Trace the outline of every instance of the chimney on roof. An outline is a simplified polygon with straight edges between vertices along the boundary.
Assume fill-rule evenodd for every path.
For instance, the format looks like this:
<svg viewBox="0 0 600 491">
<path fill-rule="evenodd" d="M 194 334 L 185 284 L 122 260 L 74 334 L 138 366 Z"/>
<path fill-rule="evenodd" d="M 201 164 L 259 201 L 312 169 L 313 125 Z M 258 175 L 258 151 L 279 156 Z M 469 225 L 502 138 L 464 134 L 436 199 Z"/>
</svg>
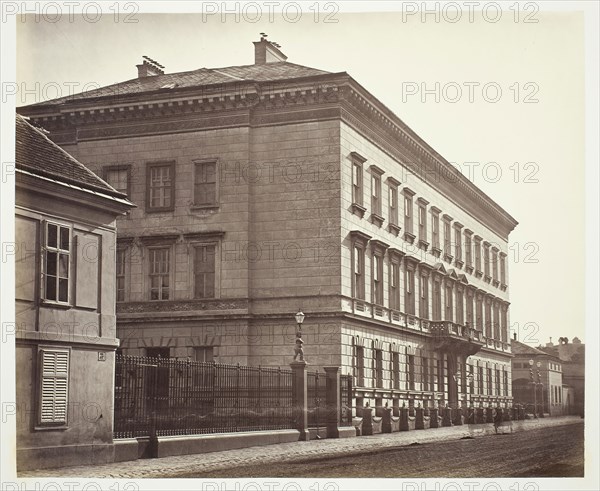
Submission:
<svg viewBox="0 0 600 491">
<path fill-rule="evenodd" d="M 546 343 L 546 347 L 553 347 L 554 345 L 552 341 L 552 337 L 549 338 L 549 343 Z"/>
<path fill-rule="evenodd" d="M 516 342 L 517 340 L 517 334 L 516 330 L 513 334 L 513 338 Z"/>
<path fill-rule="evenodd" d="M 163 75 L 165 67 L 161 65 L 157 62 L 146 56 L 143 56 L 143 63 L 136 65 L 138 72 L 138 78 L 142 78 L 152 76 Z"/>
<path fill-rule="evenodd" d="M 261 40 L 253 43 L 255 47 L 255 64 L 259 65 L 276 62 L 285 62 L 287 58 L 280 50 L 281 46 L 274 42 L 269 41 L 266 39 L 268 35 L 264 33 L 261 33 Z"/>
</svg>

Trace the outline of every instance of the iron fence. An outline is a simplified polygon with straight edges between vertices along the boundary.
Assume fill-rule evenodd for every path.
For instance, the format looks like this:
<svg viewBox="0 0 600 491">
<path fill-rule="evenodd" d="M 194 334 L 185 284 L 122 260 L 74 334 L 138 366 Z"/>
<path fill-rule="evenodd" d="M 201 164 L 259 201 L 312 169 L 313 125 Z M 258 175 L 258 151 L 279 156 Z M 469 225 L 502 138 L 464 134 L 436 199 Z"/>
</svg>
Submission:
<svg viewBox="0 0 600 491">
<path fill-rule="evenodd" d="M 341 375 L 340 380 L 340 399 L 341 403 L 340 414 L 340 426 L 352 426 L 352 375 Z"/>
<path fill-rule="evenodd" d="M 115 381 L 114 438 L 215 433 L 295 428 L 292 398 L 292 371 L 275 368 L 254 367 L 158 358 L 116 355 Z"/>
<path fill-rule="evenodd" d="M 326 377 L 325 373 L 315 372 L 307 372 L 307 401 L 308 423 L 309 428 L 317 428 L 324 427 L 326 424 L 327 411 L 326 400 Z"/>
</svg>

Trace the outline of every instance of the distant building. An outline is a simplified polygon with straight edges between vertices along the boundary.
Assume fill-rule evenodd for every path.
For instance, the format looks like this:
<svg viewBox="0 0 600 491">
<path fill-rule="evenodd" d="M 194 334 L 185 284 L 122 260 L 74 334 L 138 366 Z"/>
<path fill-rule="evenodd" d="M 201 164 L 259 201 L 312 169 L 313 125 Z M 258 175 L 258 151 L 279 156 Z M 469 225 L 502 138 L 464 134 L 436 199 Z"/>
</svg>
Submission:
<svg viewBox="0 0 600 491">
<path fill-rule="evenodd" d="M 255 43 L 255 64 L 166 74 L 163 66 L 147 58 L 139 65 L 137 78 L 88 92 L 18 109 L 49 130 L 53 140 L 104 175 L 106 180 L 141 206 L 119 220 L 116 281 L 118 331 L 124 353 L 255 365 L 286 366 L 292 359 L 296 327 L 293 315 L 301 308 L 307 316 L 302 329 L 306 359 L 312 368 L 340 366 L 343 374 L 354 374 L 355 405 L 430 406 L 507 405 L 511 400 L 511 356 L 508 326 L 508 236 L 518 222 L 449 163 L 389 109 L 345 72 L 333 73 L 288 62 L 278 46 L 264 38 Z"/>
<path fill-rule="evenodd" d="M 15 229 L 17 246 L 16 267 L 16 325 L 17 467 L 23 469 L 106 462 L 113 460 L 113 418 L 114 354 L 117 347 L 115 313 L 115 265 L 116 217 L 133 208 L 125 196 L 100 179 L 21 117 L 16 117 L 16 210 Z"/>
<path fill-rule="evenodd" d="M 545 347 L 538 347 L 542 350 L 559 358 L 562 362 L 563 374 L 563 379 L 565 395 L 563 398 L 564 409 L 566 414 L 576 414 L 583 415 L 585 404 L 585 344 L 577 337 L 573 338 L 571 343 L 567 337 L 560 337 L 557 344 L 552 344 L 552 337 Z"/>
<path fill-rule="evenodd" d="M 535 410 L 536 414 L 542 412 L 554 417 L 564 414 L 563 385 L 563 365 L 560 359 L 538 348 L 533 347 L 512 339 L 512 350 L 514 357 L 512 361 L 512 390 L 514 403 L 524 404 L 531 409 L 534 403 L 538 405 Z"/>
</svg>

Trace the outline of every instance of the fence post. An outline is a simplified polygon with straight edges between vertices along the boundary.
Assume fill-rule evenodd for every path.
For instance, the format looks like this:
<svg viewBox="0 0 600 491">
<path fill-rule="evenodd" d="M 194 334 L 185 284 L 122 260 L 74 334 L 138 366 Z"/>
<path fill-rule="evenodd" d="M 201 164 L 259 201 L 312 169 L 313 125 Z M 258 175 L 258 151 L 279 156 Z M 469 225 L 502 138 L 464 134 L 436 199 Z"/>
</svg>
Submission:
<svg viewBox="0 0 600 491">
<path fill-rule="evenodd" d="M 304 361 L 294 361 L 289 364 L 292 370 L 292 402 L 295 414 L 295 419 L 298 431 L 300 432 L 300 441 L 306 441 L 310 440 L 310 435 L 308 429 L 308 404 L 307 381 L 307 363 Z"/>
<path fill-rule="evenodd" d="M 340 414 L 341 409 L 340 386 L 340 378 L 339 367 L 335 366 L 333 367 L 324 367 L 326 374 L 326 420 L 327 438 L 339 438 Z"/>
</svg>

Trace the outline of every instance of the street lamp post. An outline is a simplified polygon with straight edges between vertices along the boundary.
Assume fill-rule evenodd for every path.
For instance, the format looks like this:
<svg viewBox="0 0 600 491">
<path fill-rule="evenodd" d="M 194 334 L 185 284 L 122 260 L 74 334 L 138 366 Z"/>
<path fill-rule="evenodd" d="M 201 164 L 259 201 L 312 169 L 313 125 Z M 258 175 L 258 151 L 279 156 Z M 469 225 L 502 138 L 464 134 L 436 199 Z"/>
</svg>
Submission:
<svg viewBox="0 0 600 491">
<path fill-rule="evenodd" d="M 530 381 L 532 385 L 533 393 L 533 399 L 534 403 L 533 408 L 533 415 L 535 419 L 537 416 L 537 386 L 534 379 L 533 370 L 534 360 L 530 358 L 529 362 L 530 368 Z"/>
<path fill-rule="evenodd" d="M 299 361 L 304 361 L 304 356 L 302 334 L 301 330 L 303 322 L 305 318 L 305 314 L 300 310 L 295 314 L 295 319 L 297 323 L 298 328 L 296 334 L 294 354 L 294 362 L 298 358 Z"/>
<path fill-rule="evenodd" d="M 540 396 L 541 410 L 540 415 L 543 419 L 544 415 L 544 399 L 543 388 L 543 384 L 541 381 L 541 373 L 540 375 L 541 362 L 539 361 L 538 360 L 536 364 L 537 368 L 537 378 L 536 389 L 538 384 L 539 385 L 541 390 L 540 391 Z"/>
</svg>

